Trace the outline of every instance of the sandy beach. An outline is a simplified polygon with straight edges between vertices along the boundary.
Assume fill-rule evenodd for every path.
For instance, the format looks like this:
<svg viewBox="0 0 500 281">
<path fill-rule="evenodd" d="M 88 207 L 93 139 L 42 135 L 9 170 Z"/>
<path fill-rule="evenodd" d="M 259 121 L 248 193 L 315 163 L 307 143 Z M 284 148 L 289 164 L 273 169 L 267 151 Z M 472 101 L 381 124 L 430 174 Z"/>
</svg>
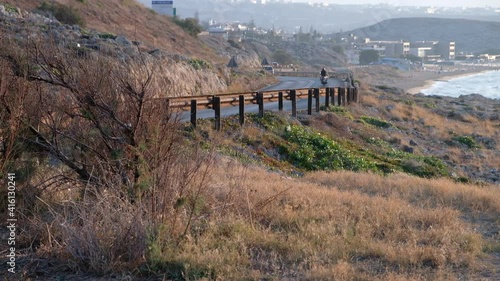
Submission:
<svg viewBox="0 0 500 281">
<path fill-rule="evenodd" d="M 373 67 L 369 67 L 357 69 L 355 71 L 355 75 L 359 77 L 361 81 L 365 81 L 373 85 L 381 85 L 403 89 L 406 93 L 417 94 L 422 90 L 430 87 L 437 81 L 447 81 L 451 79 L 474 74 L 495 69 L 491 67 L 477 66 L 464 66 L 450 67 L 446 68 L 441 71 L 438 69 L 430 69 L 428 68 L 424 71 L 411 71 L 407 72 L 399 71 L 387 66 L 375 66 Z"/>
</svg>

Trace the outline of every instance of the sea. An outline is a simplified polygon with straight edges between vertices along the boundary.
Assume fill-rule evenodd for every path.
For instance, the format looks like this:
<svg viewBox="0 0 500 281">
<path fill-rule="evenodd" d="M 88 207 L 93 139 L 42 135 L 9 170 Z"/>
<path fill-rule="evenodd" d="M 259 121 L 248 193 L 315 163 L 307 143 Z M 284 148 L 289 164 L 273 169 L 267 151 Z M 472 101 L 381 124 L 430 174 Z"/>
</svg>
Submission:
<svg viewBox="0 0 500 281">
<path fill-rule="evenodd" d="M 446 81 L 437 81 L 429 88 L 421 90 L 422 93 L 426 95 L 434 95 L 443 96 L 458 97 L 462 95 L 477 94 L 494 99 L 500 99 L 500 71 L 492 70 L 494 71 L 489 71 L 450 79 Z"/>
</svg>

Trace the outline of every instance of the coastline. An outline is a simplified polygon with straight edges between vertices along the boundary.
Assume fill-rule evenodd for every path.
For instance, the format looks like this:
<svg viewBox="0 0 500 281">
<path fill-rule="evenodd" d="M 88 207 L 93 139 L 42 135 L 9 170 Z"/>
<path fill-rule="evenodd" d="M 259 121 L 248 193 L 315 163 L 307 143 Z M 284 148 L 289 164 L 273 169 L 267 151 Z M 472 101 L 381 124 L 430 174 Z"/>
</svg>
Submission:
<svg viewBox="0 0 500 281">
<path fill-rule="evenodd" d="M 355 68 L 352 69 L 356 78 L 365 85 L 374 87 L 381 86 L 397 89 L 401 92 L 414 95 L 422 92 L 422 90 L 430 88 L 435 82 L 442 81 L 447 81 L 458 78 L 493 71 L 498 71 L 500 64 L 493 66 L 463 65 L 443 67 L 431 65 L 426 65 L 426 70 L 422 71 L 401 71 L 391 66 L 383 65 L 377 65 Z"/>
<path fill-rule="evenodd" d="M 459 71 L 439 73 L 431 72 L 426 75 L 416 74 L 420 72 L 412 72 L 413 75 L 417 76 L 414 82 L 422 85 L 417 86 L 411 85 L 414 83 L 403 83 L 399 86 L 407 93 L 412 94 L 419 94 L 422 90 L 427 89 L 433 86 L 436 82 L 441 81 L 448 81 L 454 79 L 473 75 L 493 70 L 489 68 L 487 69 L 483 69 Z"/>
</svg>

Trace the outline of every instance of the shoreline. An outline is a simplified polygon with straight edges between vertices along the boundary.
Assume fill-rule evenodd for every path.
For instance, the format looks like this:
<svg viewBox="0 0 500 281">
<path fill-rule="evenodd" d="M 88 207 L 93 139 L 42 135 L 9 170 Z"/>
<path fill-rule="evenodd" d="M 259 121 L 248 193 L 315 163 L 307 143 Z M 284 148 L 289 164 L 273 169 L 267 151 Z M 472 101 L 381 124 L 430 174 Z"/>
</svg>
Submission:
<svg viewBox="0 0 500 281">
<path fill-rule="evenodd" d="M 401 87 L 405 92 L 413 95 L 421 93 L 421 91 L 432 87 L 436 82 L 443 81 L 447 82 L 453 79 L 455 79 L 474 75 L 487 72 L 489 71 L 493 71 L 493 69 L 482 69 L 480 70 L 460 71 L 441 73 L 443 74 L 434 73 L 435 76 L 425 80 L 421 81 L 423 85 L 414 87 L 410 87 L 410 85 L 407 87 Z"/>
</svg>

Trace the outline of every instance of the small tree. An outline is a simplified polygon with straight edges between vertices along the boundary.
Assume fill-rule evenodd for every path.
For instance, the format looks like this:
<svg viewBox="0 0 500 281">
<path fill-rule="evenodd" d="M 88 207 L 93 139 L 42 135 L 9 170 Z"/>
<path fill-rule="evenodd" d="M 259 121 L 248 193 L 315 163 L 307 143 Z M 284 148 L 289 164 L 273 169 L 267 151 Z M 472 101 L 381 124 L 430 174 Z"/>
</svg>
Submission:
<svg viewBox="0 0 500 281">
<path fill-rule="evenodd" d="M 378 61 L 380 57 L 379 53 L 375 50 L 364 50 L 360 52 L 360 59 L 359 57 L 360 64 L 365 65 L 369 64 L 373 62 L 377 62 Z"/>
<path fill-rule="evenodd" d="M 273 60 L 281 64 L 291 64 L 295 62 L 295 60 L 293 56 L 284 50 L 280 49 L 277 49 L 273 54 Z"/>
<path fill-rule="evenodd" d="M 198 34 L 203 31 L 203 27 L 199 24 L 199 21 L 195 18 L 188 18 L 184 19 L 174 18 L 174 22 L 192 36 L 196 38 Z"/>
</svg>

